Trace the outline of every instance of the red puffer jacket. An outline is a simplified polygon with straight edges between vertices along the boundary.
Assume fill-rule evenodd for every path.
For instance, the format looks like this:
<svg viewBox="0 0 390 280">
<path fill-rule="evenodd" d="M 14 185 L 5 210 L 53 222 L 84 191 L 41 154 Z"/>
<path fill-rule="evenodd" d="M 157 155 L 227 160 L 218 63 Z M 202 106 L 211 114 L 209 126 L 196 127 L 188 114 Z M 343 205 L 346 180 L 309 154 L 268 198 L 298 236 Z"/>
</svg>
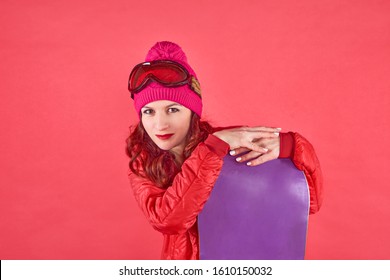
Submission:
<svg viewBox="0 0 390 280">
<path fill-rule="evenodd" d="M 199 259 L 199 248 L 197 222 L 197 217 L 206 202 L 219 175 L 223 162 L 223 157 L 227 154 L 229 146 L 223 141 L 213 135 L 209 135 L 205 142 L 199 144 L 190 157 L 183 163 L 181 172 L 175 176 L 172 186 L 166 189 L 159 188 L 147 179 L 137 176 L 130 171 L 129 178 L 136 200 L 153 227 L 164 235 L 164 241 L 161 259 Z M 290 132 L 289 134 L 281 133 L 281 153 L 290 157 L 298 169 L 304 171 L 309 185 L 310 197 L 310 213 L 313 214 L 319 210 L 322 200 L 322 175 L 318 160 L 311 144 L 299 134 Z M 291 146 L 291 152 L 285 152 L 287 146 Z"/>
</svg>

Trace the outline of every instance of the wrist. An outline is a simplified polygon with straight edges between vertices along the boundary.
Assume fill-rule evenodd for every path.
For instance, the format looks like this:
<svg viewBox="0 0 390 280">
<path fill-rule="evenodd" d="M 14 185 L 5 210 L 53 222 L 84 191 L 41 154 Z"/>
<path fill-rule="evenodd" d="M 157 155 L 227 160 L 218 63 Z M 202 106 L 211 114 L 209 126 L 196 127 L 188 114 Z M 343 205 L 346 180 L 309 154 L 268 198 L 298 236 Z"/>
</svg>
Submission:
<svg viewBox="0 0 390 280">
<path fill-rule="evenodd" d="M 219 131 L 215 132 L 211 135 L 213 135 L 226 143 L 228 143 L 225 137 L 224 136 L 223 132 L 222 131 Z"/>
</svg>

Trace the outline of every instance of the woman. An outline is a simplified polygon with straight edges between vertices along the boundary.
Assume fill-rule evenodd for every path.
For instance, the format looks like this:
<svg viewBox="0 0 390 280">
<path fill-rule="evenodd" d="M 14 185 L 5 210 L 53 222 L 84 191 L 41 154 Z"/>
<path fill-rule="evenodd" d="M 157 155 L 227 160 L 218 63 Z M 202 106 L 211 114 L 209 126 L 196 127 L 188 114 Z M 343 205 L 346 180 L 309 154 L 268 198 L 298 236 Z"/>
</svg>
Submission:
<svg viewBox="0 0 390 280">
<path fill-rule="evenodd" d="M 202 112 L 202 103 L 200 87 L 195 73 L 188 63 L 185 54 L 179 46 L 170 42 L 157 42 L 146 55 L 146 62 L 136 65 L 130 75 L 129 87 L 140 121 L 127 140 L 127 153 L 130 158 L 130 166 L 129 178 L 136 200 L 153 227 L 164 235 L 164 242 L 162 252 L 162 259 L 199 259 L 199 252 L 197 218 L 211 192 L 220 172 L 224 157 L 230 149 L 230 155 L 238 155 L 237 161 L 253 166 L 278 158 L 291 158 L 297 168 L 304 172 L 308 181 L 310 193 L 310 213 L 316 213 L 321 206 L 322 196 L 322 175 L 318 160 L 311 144 L 297 133 L 280 133 L 280 129 L 265 127 L 238 127 L 227 129 L 216 129 L 200 119 Z"/>
</svg>

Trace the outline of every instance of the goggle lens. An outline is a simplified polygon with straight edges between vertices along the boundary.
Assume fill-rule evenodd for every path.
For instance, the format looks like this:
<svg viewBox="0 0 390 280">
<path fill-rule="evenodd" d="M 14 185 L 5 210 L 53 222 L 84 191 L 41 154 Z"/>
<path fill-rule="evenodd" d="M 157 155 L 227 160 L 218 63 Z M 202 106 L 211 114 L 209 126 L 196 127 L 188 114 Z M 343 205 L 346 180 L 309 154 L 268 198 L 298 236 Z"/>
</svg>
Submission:
<svg viewBox="0 0 390 280">
<path fill-rule="evenodd" d="M 186 69 L 179 64 L 172 61 L 153 61 L 151 62 L 147 62 L 136 65 L 132 71 L 129 78 L 129 90 L 132 95 L 142 90 L 146 85 L 152 81 L 155 81 L 165 86 L 172 87 L 183 85 L 190 81 L 190 76 Z"/>
</svg>

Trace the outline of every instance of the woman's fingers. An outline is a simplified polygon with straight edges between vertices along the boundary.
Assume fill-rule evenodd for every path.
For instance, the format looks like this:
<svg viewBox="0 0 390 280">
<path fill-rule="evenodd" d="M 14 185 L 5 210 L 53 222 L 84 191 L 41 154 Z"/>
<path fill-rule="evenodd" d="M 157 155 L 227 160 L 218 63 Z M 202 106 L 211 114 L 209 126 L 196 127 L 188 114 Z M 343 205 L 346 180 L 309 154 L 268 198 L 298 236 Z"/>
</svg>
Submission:
<svg viewBox="0 0 390 280">
<path fill-rule="evenodd" d="M 257 142 L 261 139 L 266 138 L 278 138 L 279 136 L 279 132 L 249 131 L 239 131 L 241 132 L 237 132 L 237 135 L 230 138 L 232 140 L 227 142 L 230 144 L 230 149 L 246 148 L 250 150 L 259 151 L 257 152 L 262 152 L 261 147 L 255 142 Z"/>
<path fill-rule="evenodd" d="M 240 147 L 233 147 L 236 148 L 246 148 L 250 150 L 262 153 L 267 152 L 268 148 L 265 147 L 263 143 L 265 139 L 269 139 L 268 141 L 278 141 L 279 136 L 279 132 L 245 132 L 250 134 L 242 138 L 242 143 L 238 146 Z"/>
<path fill-rule="evenodd" d="M 259 145 L 254 142 L 251 142 L 247 143 L 247 147 L 246 145 L 245 147 L 252 151 L 260 153 L 264 153 L 266 152 L 263 147 Z"/>
<path fill-rule="evenodd" d="M 279 136 L 279 131 L 277 130 L 264 127 L 257 127 L 253 128 L 243 127 L 238 128 L 222 130 L 214 133 L 214 135 L 229 144 L 231 150 L 235 150 L 240 148 L 244 148 L 261 153 L 264 153 L 264 147 L 255 143 L 262 139 L 268 138 L 272 138 L 277 139 Z M 263 129 L 268 129 L 268 131 L 260 130 L 260 128 Z"/>
<path fill-rule="evenodd" d="M 245 141 L 241 141 L 238 145 L 240 145 L 236 147 L 231 145 L 230 147 L 231 151 L 230 150 L 230 155 L 234 156 L 235 155 L 236 156 L 249 151 L 255 151 L 261 153 L 266 153 L 270 148 L 274 148 L 274 145 L 270 144 L 272 143 L 279 143 L 279 140 L 278 135 L 272 134 L 270 134 L 268 138 L 256 138 L 251 141 L 247 140 L 252 138 L 242 138 L 246 140 Z"/>
<path fill-rule="evenodd" d="M 239 155 L 243 153 L 245 153 L 249 151 L 249 149 L 245 148 L 236 148 L 238 149 L 230 150 L 229 154 L 230 152 L 230 155 L 235 156 Z"/>
<path fill-rule="evenodd" d="M 251 166 L 256 166 L 277 158 L 279 156 L 273 151 L 271 151 L 267 153 L 260 153 L 252 151 L 248 153 L 237 157 L 236 161 L 240 163 L 246 163 L 246 165 Z"/>
<path fill-rule="evenodd" d="M 268 154 L 264 154 L 252 160 L 247 162 L 246 164 L 249 166 L 256 166 L 262 164 L 266 162 L 278 158 L 272 153 L 266 153 Z"/>
<path fill-rule="evenodd" d="M 265 153 L 266 152 L 261 153 L 253 151 L 251 151 L 247 153 L 242 155 L 237 156 L 236 159 L 237 162 L 244 162 L 252 160 L 257 158 Z"/>
<path fill-rule="evenodd" d="M 251 131 L 256 132 L 256 131 L 273 132 L 279 132 L 283 129 L 279 128 L 271 127 L 260 126 L 257 126 L 253 127 L 244 127 L 247 131 Z"/>
<path fill-rule="evenodd" d="M 279 132 L 271 131 L 270 132 L 264 131 L 254 131 L 252 132 L 247 132 L 251 134 L 250 138 L 251 137 L 255 137 L 252 140 L 252 142 L 256 142 L 258 140 L 262 138 L 274 138 L 279 137 Z"/>
<path fill-rule="evenodd" d="M 270 160 L 278 158 L 280 151 L 280 138 L 264 138 L 252 143 L 254 145 L 252 149 L 240 148 L 233 150 L 230 154 L 236 156 L 236 161 L 241 163 L 245 161 L 248 166 L 255 166 L 261 164 Z"/>
</svg>

